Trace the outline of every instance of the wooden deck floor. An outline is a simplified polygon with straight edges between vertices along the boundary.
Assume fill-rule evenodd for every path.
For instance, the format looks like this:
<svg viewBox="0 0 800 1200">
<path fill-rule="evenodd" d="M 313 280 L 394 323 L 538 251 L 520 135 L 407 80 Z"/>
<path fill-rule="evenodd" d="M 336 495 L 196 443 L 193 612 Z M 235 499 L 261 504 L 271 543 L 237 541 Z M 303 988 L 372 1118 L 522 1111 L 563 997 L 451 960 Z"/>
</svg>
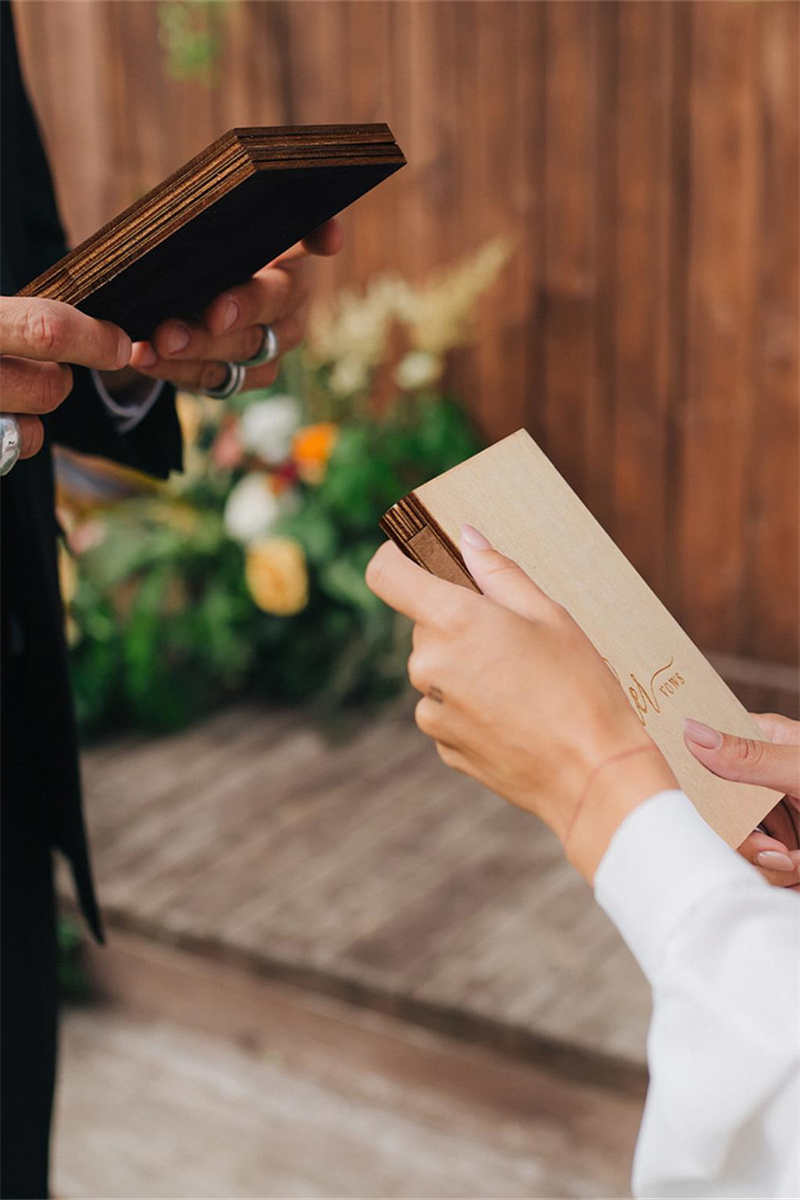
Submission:
<svg viewBox="0 0 800 1200">
<path fill-rule="evenodd" d="M 442 766 L 431 744 L 416 731 L 407 706 L 402 706 L 334 746 L 300 713 L 231 709 L 179 736 L 154 741 L 129 739 L 98 747 L 84 757 L 87 809 L 101 898 L 112 935 L 116 928 L 248 966 L 258 974 L 295 983 L 594 1078 L 641 1081 L 650 998 L 644 978 L 584 884 L 563 862 L 554 840 L 537 822 Z"/>
<path fill-rule="evenodd" d="M 642 1104 L 633 1097 L 571 1080 L 335 1000 L 255 978 L 241 969 L 119 934 L 116 947 L 103 955 L 106 990 L 122 1002 L 65 1014 L 54 1157 L 56 1194 L 73 1197 L 409 1197 L 621 1197 L 629 1194 L 630 1163 Z M 204 999 L 187 1024 L 186 1010 L 197 995 Z"/>
</svg>

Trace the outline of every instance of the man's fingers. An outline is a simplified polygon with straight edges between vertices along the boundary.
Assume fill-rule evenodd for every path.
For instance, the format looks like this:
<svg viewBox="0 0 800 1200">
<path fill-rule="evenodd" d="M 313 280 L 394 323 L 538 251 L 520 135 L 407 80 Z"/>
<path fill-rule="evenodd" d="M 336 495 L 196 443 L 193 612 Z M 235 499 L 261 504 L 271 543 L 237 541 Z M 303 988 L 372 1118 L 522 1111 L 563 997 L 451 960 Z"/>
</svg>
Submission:
<svg viewBox="0 0 800 1200">
<path fill-rule="evenodd" d="M 342 223 L 336 218 L 332 218 L 281 255 L 270 265 L 283 267 L 297 262 L 311 255 L 323 257 L 330 257 L 340 252 L 344 242 L 344 233 Z"/>
<path fill-rule="evenodd" d="M 140 368 L 141 373 L 155 379 L 162 379 L 189 390 L 201 391 L 219 388 L 228 378 L 228 369 L 226 363 L 214 361 L 165 361 L 158 359 L 155 366 L 146 369 Z M 272 386 L 276 381 L 280 365 L 276 362 L 247 370 L 241 391 L 244 392 Z"/>
<path fill-rule="evenodd" d="M 0 352 L 42 361 L 70 363 L 105 370 L 119 370 L 129 362 L 132 341 L 123 330 L 109 322 L 97 320 L 82 313 L 72 306 L 57 301 L 24 297 L 7 297 L 0 303 Z"/>
<path fill-rule="evenodd" d="M 461 551 L 468 569 L 483 594 L 502 606 L 530 620 L 541 620 L 552 614 L 554 603 L 515 562 L 497 552 L 483 535 L 470 526 L 464 526 L 461 538 Z"/>
<path fill-rule="evenodd" d="M 366 582 L 375 595 L 397 611 L 424 625 L 447 625 L 459 610 L 477 597 L 465 589 L 437 578 L 412 562 L 391 542 L 386 542 L 378 550 L 367 567 Z"/>
<path fill-rule="evenodd" d="M 4 412 L 16 414 L 45 414 L 54 410 L 65 400 L 72 388 L 72 373 L 69 367 L 55 362 L 46 362 L 12 356 L 3 356 L 0 360 L 0 403 Z"/>
<path fill-rule="evenodd" d="M 258 272 L 251 280 L 218 296 L 206 309 L 202 323 L 211 334 L 218 335 L 257 324 L 272 324 L 291 314 L 302 305 L 308 294 L 307 286 L 301 272 L 285 270 L 278 267 L 267 267 Z"/>
<path fill-rule="evenodd" d="M 333 217 L 304 239 L 303 245 L 312 255 L 330 257 L 340 252 L 344 242 L 344 233 L 342 223 Z"/>
<path fill-rule="evenodd" d="M 17 421 L 20 433 L 20 459 L 31 458 L 41 450 L 44 439 L 44 431 L 42 423 L 37 417 L 27 415 L 11 414 L 4 413 L 3 415 L 14 415 Z"/>
<path fill-rule="evenodd" d="M 255 357 L 261 350 L 264 343 L 264 324 L 251 325 L 228 334 L 213 335 L 203 326 L 185 321 L 169 320 L 162 323 L 154 333 L 149 343 L 135 343 L 130 364 L 137 369 L 152 370 L 158 365 L 146 351 L 149 347 L 161 362 L 192 361 L 241 362 Z M 302 327 L 299 319 L 291 316 L 272 323 L 281 354 L 295 348 L 302 339 Z"/>
<path fill-rule="evenodd" d="M 716 775 L 732 781 L 745 782 L 772 788 L 782 793 L 800 794 L 800 747 L 738 737 L 722 733 L 698 721 L 686 720 L 684 734 L 686 745 L 697 759 Z"/>
</svg>

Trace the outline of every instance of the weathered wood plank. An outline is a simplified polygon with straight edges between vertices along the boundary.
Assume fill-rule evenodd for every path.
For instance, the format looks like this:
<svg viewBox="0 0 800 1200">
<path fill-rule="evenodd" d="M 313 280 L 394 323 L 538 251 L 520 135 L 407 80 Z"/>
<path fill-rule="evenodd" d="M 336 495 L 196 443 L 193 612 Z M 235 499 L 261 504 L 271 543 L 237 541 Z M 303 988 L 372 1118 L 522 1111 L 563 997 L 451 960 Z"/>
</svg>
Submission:
<svg viewBox="0 0 800 1200">
<path fill-rule="evenodd" d="M 631 986 L 632 968 L 599 983 L 607 958 L 621 953 L 620 941 L 580 880 L 563 861 L 552 836 L 529 817 L 443 767 L 430 744 L 418 734 L 405 702 L 378 722 L 365 723 L 350 742 L 329 745 L 303 715 L 243 709 L 213 718 L 183 735 L 153 743 L 127 741 L 115 755 L 108 746 L 86 757 L 89 829 L 98 831 L 95 857 L 100 893 L 111 928 L 137 930 L 166 943 L 200 948 L 214 960 L 234 959 L 264 973 L 456 1030 L 473 1039 L 510 1045 L 576 1070 L 601 1071 L 620 1079 L 641 1068 L 648 1003 L 645 982 Z"/>
<path fill-rule="evenodd" d="M 388 119 L 408 156 L 409 168 L 347 218 L 348 242 L 339 260 L 316 265 L 315 290 L 320 296 L 391 267 L 420 279 L 435 265 L 503 231 L 518 236 L 518 255 L 483 306 L 476 345 L 459 354 L 451 381 L 495 438 L 525 422 L 605 522 L 619 518 L 619 536 L 635 564 L 704 647 L 790 663 L 797 658 L 798 428 L 798 194 L 797 5 L 790 3 L 708 5 L 438 2 L 298 4 L 261 0 L 221 6 L 222 53 L 215 89 L 164 78 L 156 5 L 29 0 L 14 7 L 33 93 L 39 105 L 70 230 L 81 237 L 234 122 Z"/>
<path fill-rule="evenodd" d="M 124 938 L 91 959 L 104 992 L 120 1006 L 67 1015 L 64 1029 L 55 1175 L 60 1194 L 161 1197 L 167 1179 L 172 1196 L 409 1195 L 574 1196 L 627 1194 L 629 1163 L 642 1102 L 561 1078 L 361 1010 L 255 979 L 235 969 Z"/>
<path fill-rule="evenodd" d="M 618 18 L 615 174 L 614 372 L 615 376 L 614 538 L 648 583 L 666 601 L 669 595 L 671 574 L 666 534 L 668 490 L 673 484 L 668 474 L 670 268 L 671 234 L 675 201 L 671 178 L 671 139 L 672 57 L 676 53 L 668 5 L 620 4 Z"/>
<path fill-rule="evenodd" d="M 773 2 L 758 7 L 758 55 L 760 94 L 759 230 L 757 339 L 754 386 L 758 412 L 753 431 L 752 491 L 747 578 L 752 598 L 747 642 L 750 655 L 797 664 L 800 649 L 796 606 L 774 600 L 775 580 L 782 580 L 789 597 L 800 573 L 800 505 L 797 498 L 797 482 L 800 471 L 800 252 L 800 84 L 798 65 L 800 38 L 800 9 L 796 3 Z"/>
<path fill-rule="evenodd" d="M 692 593 L 698 604 L 687 610 L 687 630 L 696 642 L 732 653 L 744 651 L 749 591 L 745 574 L 743 529 L 747 528 L 750 457 L 755 418 L 755 397 L 748 375 L 754 352 L 757 255 L 758 132 L 755 83 L 756 7 L 700 4 L 692 6 L 691 135 L 690 183 L 691 193 L 686 397 L 683 412 L 679 567 L 685 597 Z"/>
</svg>

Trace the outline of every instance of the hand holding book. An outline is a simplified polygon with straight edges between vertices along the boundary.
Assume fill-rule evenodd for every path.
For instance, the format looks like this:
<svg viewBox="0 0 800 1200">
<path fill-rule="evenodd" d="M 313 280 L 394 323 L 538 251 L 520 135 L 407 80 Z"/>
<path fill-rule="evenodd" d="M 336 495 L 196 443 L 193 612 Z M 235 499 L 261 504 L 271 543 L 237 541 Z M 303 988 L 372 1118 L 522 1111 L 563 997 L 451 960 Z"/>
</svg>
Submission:
<svg viewBox="0 0 800 1200">
<path fill-rule="evenodd" d="M 310 237 L 255 273 L 249 281 L 224 291 L 211 302 L 198 320 L 167 318 L 158 326 L 149 340 L 134 344 L 130 365 L 139 373 L 155 379 L 163 379 L 182 387 L 201 390 L 217 388 L 225 379 L 227 362 L 242 362 L 254 357 L 262 345 L 265 325 L 272 328 L 282 355 L 298 345 L 304 334 L 304 312 L 308 291 L 304 268 L 308 255 L 331 256 L 340 250 L 343 238 L 340 224 L 333 218 Z M 278 359 L 247 370 L 243 390 L 269 387 L 278 375 Z"/>
<path fill-rule="evenodd" d="M 483 596 L 428 574 L 388 543 L 379 550 L 369 567 L 367 581 L 377 595 L 416 622 L 409 674 L 413 686 L 423 694 L 415 714 L 420 729 L 435 740 L 444 763 L 469 775 L 509 801 L 541 818 L 560 839 L 573 863 L 590 882 L 614 831 L 631 809 L 655 793 L 678 786 L 672 770 L 635 715 L 618 684 L 592 644 L 566 610 L 549 598 L 516 564 L 481 543 L 474 530 L 462 538 L 461 553 Z"/>
</svg>

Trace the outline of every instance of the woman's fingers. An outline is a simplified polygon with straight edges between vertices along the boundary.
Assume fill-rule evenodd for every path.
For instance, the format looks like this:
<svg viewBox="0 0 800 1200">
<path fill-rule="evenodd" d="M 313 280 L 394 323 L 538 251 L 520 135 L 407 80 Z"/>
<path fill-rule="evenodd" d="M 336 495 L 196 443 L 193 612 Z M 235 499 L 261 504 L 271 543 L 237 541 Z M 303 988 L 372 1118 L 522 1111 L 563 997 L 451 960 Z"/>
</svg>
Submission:
<svg viewBox="0 0 800 1200">
<path fill-rule="evenodd" d="M 765 713 L 761 714 L 751 713 L 750 715 L 765 735 L 766 739 L 775 743 L 798 746 L 800 742 L 800 721 L 794 720 L 782 715 L 773 713 Z"/>
<path fill-rule="evenodd" d="M 0 394 L 3 411 L 7 413 L 40 415 L 51 412 L 65 400 L 72 388 L 72 373 L 69 367 L 56 362 L 47 362 L 5 355 L 0 360 Z"/>
<path fill-rule="evenodd" d="M 767 882 L 775 886 L 792 887 L 800 885 L 800 852 L 791 850 L 782 842 L 760 831 L 756 831 L 743 842 L 738 851 L 744 858 L 758 869 Z"/>
<path fill-rule="evenodd" d="M 687 719 L 684 724 L 684 741 L 695 758 L 715 774 L 731 781 L 746 782 L 775 789 L 782 793 L 800 794 L 800 747 L 725 734 L 701 722 Z"/>
<path fill-rule="evenodd" d="M 386 542 L 376 552 L 367 567 L 366 582 L 375 595 L 397 611 L 422 625 L 432 625 L 441 629 L 458 628 L 473 601 L 480 599 L 475 594 L 459 586 L 436 577 L 411 561 L 392 542 Z"/>
<path fill-rule="evenodd" d="M 466 524 L 461 533 L 461 551 L 467 568 L 483 594 L 500 605 L 530 620 L 544 620 L 555 611 L 555 604 L 522 569 L 517 563 L 496 551 L 482 533 Z"/>
</svg>

